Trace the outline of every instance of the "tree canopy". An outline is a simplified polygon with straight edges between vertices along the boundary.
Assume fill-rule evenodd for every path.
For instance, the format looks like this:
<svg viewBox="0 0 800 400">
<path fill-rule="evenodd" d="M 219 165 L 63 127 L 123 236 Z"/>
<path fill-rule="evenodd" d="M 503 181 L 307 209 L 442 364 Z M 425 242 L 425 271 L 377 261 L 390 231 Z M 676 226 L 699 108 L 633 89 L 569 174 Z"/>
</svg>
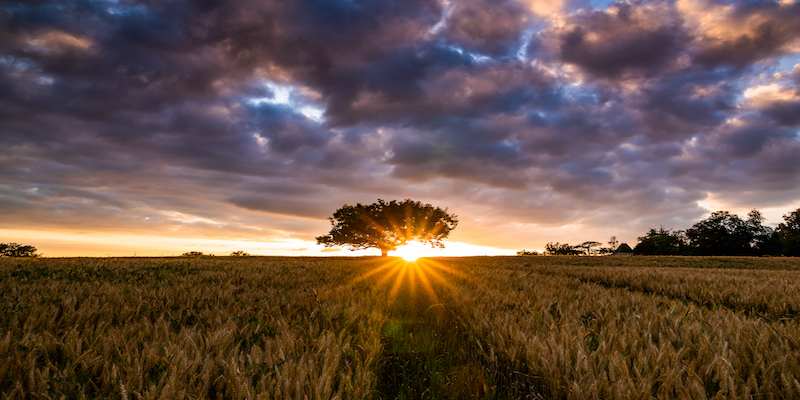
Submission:
<svg viewBox="0 0 800 400">
<path fill-rule="evenodd" d="M 718 211 L 713 213 L 706 219 L 700 221 L 686 231 L 690 246 L 697 255 L 745 255 L 750 253 L 750 243 L 753 238 L 747 223 L 736 215 L 726 211 Z"/>
<path fill-rule="evenodd" d="M 785 222 L 780 224 L 775 232 L 781 241 L 780 248 L 782 253 L 788 256 L 800 256 L 800 208 L 797 209 L 783 216 Z"/>
<path fill-rule="evenodd" d="M 326 247 L 346 246 L 351 250 L 378 248 L 384 256 L 410 241 L 416 241 L 436 247 L 445 248 L 442 242 L 458 224 L 457 216 L 449 213 L 444 209 L 409 199 L 400 202 L 393 200 L 389 202 L 380 199 L 375 203 L 367 205 L 357 204 L 355 206 L 346 204 L 335 212 L 329 219 L 332 227 L 328 234 L 316 238 L 318 244 L 322 244 Z"/>
<path fill-rule="evenodd" d="M 603 243 L 596 241 L 586 241 L 578 245 L 572 247 L 575 248 L 573 249 L 579 250 L 588 255 L 593 253 L 592 252 L 592 248 L 600 246 Z"/>
<path fill-rule="evenodd" d="M 37 251 L 36 247 L 28 245 L 23 245 L 16 243 L 0 243 L 0 256 L 5 257 L 37 257 L 40 255 L 35 252 Z"/>
<path fill-rule="evenodd" d="M 685 232 L 680 230 L 674 231 L 662 227 L 657 230 L 652 228 L 645 236 L 637 238 L 639 242 L 634 251 L 635 254 L 646 255 L 676 255 L 686 253 L 687 241 Z"/>
</svg>

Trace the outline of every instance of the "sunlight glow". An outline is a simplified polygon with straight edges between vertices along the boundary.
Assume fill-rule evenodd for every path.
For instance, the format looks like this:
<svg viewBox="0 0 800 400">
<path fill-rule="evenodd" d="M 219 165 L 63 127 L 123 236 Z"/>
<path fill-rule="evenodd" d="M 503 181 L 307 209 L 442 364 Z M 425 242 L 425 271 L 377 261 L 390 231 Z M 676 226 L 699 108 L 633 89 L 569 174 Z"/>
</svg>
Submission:
<svg viewBox="0 0 800 400">
<path fill-rule="evenodd" d="M 403 259 L 409 262 L 413 262 L 417 260 L 420 256 L 415 254 L 407 253 L 407 254 L 400 255 Z"/>
<path fill-rule="evenodd" d="M 0 242 L 13 241 L 33 245 L 46 257 L 86 257 L 177 256 L 187 251 L 201 251 L 207 254 L 215 254 L 219 256 L 225 256 L 235 251 L 241 250 L 253 255 L 290 256 L 320 256 L 314 242 L 299 239 L 274 237 L 267 240 L 244 240 L 233 238 L 213 238 L 193 236 L 181 237 L 153 236 L 136 233 L 21 230 L 0 229 L 0 238 L 14 238 L 0 240 Z"/>
<path fill-rule="evenodd" d="M 392 255 L 400 257 L 409 262 L 413 262 L 422 257 L 431 257 L 442 256 L 442 251 L 439 249 L 434 249 L 429 246 L 414 242 L 398 247 L 398 249 L 391 253 Z"/>
<path fill-rule="evenodd" d="M 385 261 L 379 262 L 373 270 L 354 279 L 351 284 L 373 279 L 374 275 L 380 276 L 374 284 L 376 290 L 382 290 L 388 288 L 389 292 L 388 302 L 394 302 L 402 292 L 412 298 L 423 295 L 432 303 L 437 305 L 440 301 L 435 288 L 452 291 L 456 289 L 451 281 L 455 279 L 468 281 L 476 284 L 480 284 L 475 278 L 454 268 L 448 263 L 441 260 L 426 258 L 420 259 L 412 263 L 399 258 L 390 258 Z"/>
</svg>

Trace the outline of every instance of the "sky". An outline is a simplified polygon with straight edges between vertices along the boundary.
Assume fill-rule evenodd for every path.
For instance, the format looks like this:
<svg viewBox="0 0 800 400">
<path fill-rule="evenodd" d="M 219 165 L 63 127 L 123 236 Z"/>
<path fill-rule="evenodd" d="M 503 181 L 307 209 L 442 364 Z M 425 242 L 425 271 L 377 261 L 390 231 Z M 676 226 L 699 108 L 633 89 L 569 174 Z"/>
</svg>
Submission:
<svg viewBox="0 0 800 400">
<path fill-rule="evenodd" d="M 339 255 L 380 254 L 317 246 L 314 238 L 330 231 L 329 217 L 341 205 L 410 198 L 447 209 L 460 219 L 441 255 L 510 254 L 522 249 L 541 250 L 547 242 L 607 241 L 612 236 L 632 245 L 651 228 L 686 229 L 713 211 L 727 210 L 745 217 L 748 210 L 759 209 L 774 227 L 787 212 L 800 208 L 800 4 L 792 0 L 770 1 L 420 0 L 198 0 L 192 1 L 44 0 L 29 2 L 0 2 L 0 240 L 34 245 L 46 256 L 177 255 L 189 250 L 223 255 L 236 250 L 265 255 Z"/>
</svg>

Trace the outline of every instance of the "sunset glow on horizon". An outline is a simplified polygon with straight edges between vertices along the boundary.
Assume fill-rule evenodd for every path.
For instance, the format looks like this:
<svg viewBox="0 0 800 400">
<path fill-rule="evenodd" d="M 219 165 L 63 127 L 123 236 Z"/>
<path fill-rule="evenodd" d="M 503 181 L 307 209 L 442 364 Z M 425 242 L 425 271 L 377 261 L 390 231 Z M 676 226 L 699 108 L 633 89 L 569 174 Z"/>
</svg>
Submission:
<svg viewBox="0 0 800 400">
<path fill-rule="evenodd" d="M 346 257 L 377 256 L 381 253 L 376 249 L 353 251 L 340 248 L 325 249 L 314 242 L 290 239 L 265 241 L 216 239 L 212 238 L 163 237 L 146 235 L 136 236 L 128 235 L 49 232 L 45 234 L 39 231 L 7 230 L 0 229 L 0 237 L 11 238 L 19 242 L 35 243 L 39 249 L 46 249 L 45 257 L 145 257 L 178 256 L 186 252 L 197 251 L 218 256 L 226 256 L 235 251 L 243 251 L 254 256 L 299 256 Z M 446 249 L 434 249 L 429 246 L 414 242 L 400 247 L 397 251 L 388 253 L 390 256 L 403 258 L 476 256 L 497 255 L 514 255 L 514 250 L 488 247 L 448 241 Z"/>
<path fill-rule="evenodd" d="M 686 229 L 716 210 L 727 210 L 742 216 L 757 208 L 772 228 L 800 204 L 800 7 L 797 1 L 680 0 L 674 1 L 444 0 L 124 2 L 68 1 L 3 4 L 0 52 L 0 144 L 5 150 L 0 159 L 0 241 L 35 245 L 44 256 L 171 256 L 194 250 L 222 256 L 240 250 L 254 255 L 339 256 L 380 255 L 378 248 L 356 251 L 318 245 L 314 239 L 330 230 L 329 218 L 341 206 L 411 198 L 457 214 L 458 225 L 437 250 L 414 243 L 389 254 L 400 257 L 511 255 L 522 249 L 542 251 L 547 243 L 608 242 L 612 236 L 632 246 L 651 228 Z"/>
</svg>

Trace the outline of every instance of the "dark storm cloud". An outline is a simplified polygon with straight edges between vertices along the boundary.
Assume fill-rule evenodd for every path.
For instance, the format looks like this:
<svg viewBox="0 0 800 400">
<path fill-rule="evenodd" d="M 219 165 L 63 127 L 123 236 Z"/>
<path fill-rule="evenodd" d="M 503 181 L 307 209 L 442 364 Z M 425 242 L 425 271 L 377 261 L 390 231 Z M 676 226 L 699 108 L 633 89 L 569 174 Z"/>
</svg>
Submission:
<svg viewBox="0 0 800 400">
<path fill-rule="evenodd" d="M 783 102 L 773 105 L 761 111 L 763 114 L 773 120 L 778 124 L 782 126 L 793 127 L 800 125 L 800 100 L 797 101 Z"/>
<path fill-rule="evenodd" d="M 712 194 L 754 189 L 789 200 L 798 188 L 800 69 L 778 71 L 781 56 L 796 56 L 800 40 L 800 6 L 794 3 L 616 2 L 607 9 L 586 9 L 544 18 L 530 2 L 469 0 L 355 1 L 201 1 L 157 2 L 75 2 L 1 3 L 0 17 L 0 146 L 9 150 L 0 156 L 0 214 L 8 224 L 39 226 L 172 228 L 199 231 L 253 232 L 254 223 L 270 225 L 263 237 L 284 229 L 296 237 L 313 238 L 324 217 L 343 203 L 368 202 L 378 198 L 423 198 L 489 216 L 498 224 L 540 224 L 552 227 L 583 223 L 597 228 L 626 215 L 637 228 L 660 220 L 689 221 L 703 214 L 697 202 Z M 551 2 L 552 9 L 578 9 L 569 2 Z"/>
<path fill-rule="evenodd" d="M 239 66 L 251 68 L 278 68 L 293 78 L 312 85 L 320 90 L 328 101 L 329 108 L 336 108 L 338 104 L 350 101 L 359 83 L 359 77 L 352 74 L 362 64 L 369 64 L 384 58 L 387 50 L 411 45 L 423 38 L 440 17 L 442 11 L 438 2 L 432 0 L 367 2 L 333 1 L 308 1 L 293 2 L 253 2 L 241 3 L 227 2 L 203 16 L 198 21 L 206 39 L 215 43 L 228 60 Z"/>
<path fill-rule="evenodd" d="M 401 178 L 422 180 L 438 176 L 466 179 L 476 182 L 491 183 L 498 186 L 516 187 L 524 185 L 526 179 L 518 174 L 518 169 L 526 167 L 522 162 L 524 156 L 510 138 L 510 132 L 497 125 L 474 119 L 460 118 L 454 118 L 426 125 L 427 132 L 414 138 L 404 135 L 397 135 L 392 142 L 392 156 L 387 162 L 394 166 L 393 175 Z"/>
<path fill-rule="evenodd" d="M 718 143 L 724 146 L 726 155 L 733 159 L 740 159 L 754 156 L 762 152 L 770 143 L 788 141 L 794 136 L 794 132 L 782 130 L 777 130 L 762 126 L 750 126 L 741 129 L 737 129 L 725 135 Z"/>
<path fill-rule="evenodd" d="M 691 136 L 707 132 L 738 112 L 736 102 L 740 91 L 727 82 L 728 76 L 711 73 L 698 72 L 692 75 L 682 74 L 666 77 L 642 84 L 639 90 L 629 96 L 630 106 L 639 112 L 640 123 L 637 127 L 641 133 L 647 133 L 647 139 L 652 141 L 671 140 L 683 140 Z"/>
<path fill-rule="evenodd" d="M 695 124 L 710 126 L 718 124 L 724 120 L 727 114 L 735 108 L 735 92 L 732 87 L 723 81 L 721 83 L 704 81 L 697 77 L 691 78 L 684 75 L 645 87 L 646 99 L 640 107 L 644 110 L 662 110 L 681 120 Z M 709 83 L 714 86 L 710 88 L 711 93 L 703 94 L 695 93 Z"/>
<path fill-rule="evenodd" d="M 558 49 L 560 57 L 564 62 L 577 65 L 595 76 L 614 78 L 627 74 L 650 76 L 668 67 L 675 62 L 685 42 L 682 31 L 678 23 L 671 21 L 670 15 L 656 15 L 660 10 L 637 9 L 633 4 L 617 3 L 612 7 L 615 12 L 605 11 L 595 11 L 585 15 L 578 15 L 571 19 L 568 27 L 562 28 L 558 34 Z"/>
<path fill-rule="evenodd" d="M 564 62 L 578 66 L 584 71 L 596 77 L 632 79 L 679 72 L 702 75 L 712 72 L 717 67 L 733 67 L 737 70 L 796 51 L 800 34 L 800 3 L 781 4 L 770 2 L 722 4 L 690 0 L 684 0 L 673 4 L 656 2 L 628 3 L 614 3 L 606 10 L 597 10 L 571 15 L 563 26 L 539 34 L 530 49 L 535 52 L 543 46 Z"/>
<path fill-rule="evenodd" d="M 454 2 L 444 30 L 446 35 L 451 42 L 469 51 L 496 56 L 506 55 L 511 51 L 517 50 L 514 46 L 525 28 L 527 15 L 521 3 L 514 1 L 500 1 L 471 0 L 467 1 Z"/>
<path fill-rule="evenodd" d="M 783 98 L 775 99 L 764 104 L 759 111 L 762 116 L 767 120 L 780 127 L 789 128 L 800 126 L 800 82 L 794 82 L 794 85 L 788 85 L 784 86 Z"/>
</svg>

